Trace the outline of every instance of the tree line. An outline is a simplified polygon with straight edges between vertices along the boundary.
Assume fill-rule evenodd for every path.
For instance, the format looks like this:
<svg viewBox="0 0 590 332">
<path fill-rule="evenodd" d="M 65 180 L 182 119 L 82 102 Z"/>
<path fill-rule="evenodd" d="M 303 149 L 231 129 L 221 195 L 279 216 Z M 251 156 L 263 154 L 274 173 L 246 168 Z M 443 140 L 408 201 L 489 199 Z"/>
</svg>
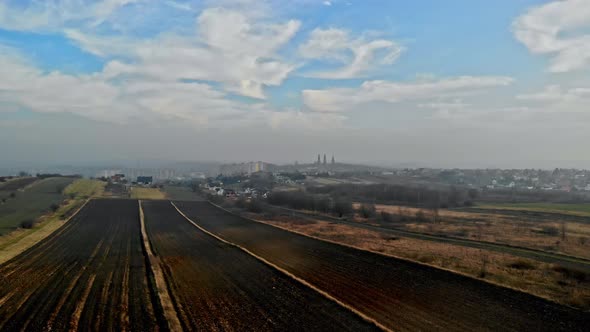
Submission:
<svg viewBox="0 0 590 332">
<path fill-rule="evenodd" d="M 464 206 L 471 206 L 479 194 L 478 190 L 470 188 L 462 188 L 453 186 L 437 188 L 419 187 L 415 186 L 392 184 L 371 184 L 367 185 L 353 184 L 338 184 L 340 185 L 308 187 L 307 191 L 314 194 L 327 195 L 334 197 L 340 197 L 355 201 L 419 206 L 433 208 L 444 208 Z"/>
</svg>

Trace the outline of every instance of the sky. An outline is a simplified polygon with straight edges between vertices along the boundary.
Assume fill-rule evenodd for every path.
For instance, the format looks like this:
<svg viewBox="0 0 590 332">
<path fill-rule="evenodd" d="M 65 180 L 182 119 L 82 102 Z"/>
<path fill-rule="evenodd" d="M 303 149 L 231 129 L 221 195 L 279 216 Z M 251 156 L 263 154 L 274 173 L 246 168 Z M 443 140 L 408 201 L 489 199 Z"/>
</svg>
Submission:
<svg viewBox="0 0 590 332">
<path fill-rule="evenodd" d="M 590 0 L 541 1 L 537 0 L 418 0 L 414 1 L 340 0 L 228 0 L 206 1 L 156 0 L 0 0 L 0 166 L 24 163 L 88 163 L 137 160 L 228 161 L 262 160 L 275 163 L 312 162 L 319 153 L 334 154 L 337 161 L 397 166 L 540 168 L 569 167 L 590 168 Z"/>
</svg>

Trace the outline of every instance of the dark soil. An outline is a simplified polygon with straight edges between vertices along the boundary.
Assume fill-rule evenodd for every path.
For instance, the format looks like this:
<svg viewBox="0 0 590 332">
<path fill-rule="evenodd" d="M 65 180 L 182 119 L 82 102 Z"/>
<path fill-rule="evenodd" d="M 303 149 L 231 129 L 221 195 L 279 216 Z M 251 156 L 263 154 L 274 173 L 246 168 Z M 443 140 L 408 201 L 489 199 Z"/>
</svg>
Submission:
<svg viewBox="0 0 590 332">
<path fill-rule="evenodd" d="M 238 244 L 296 275 L 394 330 L 403 331 L 427 330 L 462 331 L 588 331 L 590 327 L 590 314 L 553 303 L 524 293 L 493 285 L 449 272 L 410 262 L 309 238 L 233 215 L 204 202 L 179 202 L 178 206 L 199 225 L 227 240 Z"/>
<path fill-rule="evenodd" d="M 201 231 L 179 214 L 168 201 L 143 201 L 142 205 L 144 210 L 146 227 L 154 253 L 164 265 L 167 282 L 172 293 L 179 316 L 185 330 L 190 331 L 202 330 L 209 331 L 219 330 L 242 331 L 352 331 L 375 330 L 374 326 L 362 320 L 356 315 L 322 296 L 318 293 L 261 262 L 238 248 L 224 243 Z"/>
</svg>

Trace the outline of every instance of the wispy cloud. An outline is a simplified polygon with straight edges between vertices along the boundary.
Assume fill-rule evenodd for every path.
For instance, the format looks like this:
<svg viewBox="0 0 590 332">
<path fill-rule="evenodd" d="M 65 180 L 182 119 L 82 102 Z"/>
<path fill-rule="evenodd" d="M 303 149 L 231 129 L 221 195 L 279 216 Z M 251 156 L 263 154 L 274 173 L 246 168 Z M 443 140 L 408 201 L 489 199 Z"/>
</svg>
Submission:
<svg viewBox="0 0 590 332">
<path fill-rule="evenodd" d="M 402 46 L 392 41 L 381 39 L 374 39 L 360 38 L 352 39 L 347 31 L 335 28 L 325 29 L 318 28 L 312 31 L 307 42 L 300 46 L 299 52 L 304 58 L 309 59 L 333 61 L 343 64 L 343 66 L 334 70 L 307 73 L 306 76 L 318 78 L 331 79 L 344 79 L 364 77 L 372 71 L 380 66 L 389 65 L 393 64 L 404 50 Z"/>
<path fill-rule="evenodd" d="M 66 35 L 88 52 L 101 56 L 109 56 L 124 55 L 134 60 L 128 63 L 115 63 L 111 68 L 111 74 L 116 75 L 115 69 L 122 75 L 134 75 L 170 81 L 187 80 L 198 80 L 220 82 L 227 91 L 246 96 L 261 99 L 265 98 L 264 87 L 280 85 L 285 78 L 295 69 L 295 65 L 283 62 L 276 52 L 289 41 L 299 29 L 300 23 L 294 19 L 280 24 L 256 22 L 238 12 L 219 8 L 204 10 L 197 19 L 198 35 L 184 36 L 169 34 L 146 40 L 131 40 L 118 37 L 107 37 L 95 35 L 87 35 L 81 32 L 68 30 Z M 228 27 L 227 22 L 233 22 Z"/>
<path fill-rule="evenodd" d="M 551 58 L 551 65 L 549 70 L 553 72 L 566 72 L 590 68 L 590 35 L 588 31 L 590 27 L 590 6 L 587 0 L 569 0 L 565 1 L 554 1 L 544 5 L 533 8 L 513 22 L 513 30 L 516 37 L 521 42 L 532 52 L 536 54 L 548 54 Z"/>
<path fill-rule="evenodd" d="M 434 100 L 439 103 L 445 100 L 453 101 L 458 96 L 470 95 L 483 89 L 506 86 L 512 83 L 513 79 L 509 77 L 484 77 L 464 76 L 460 77 L 441 79 L 433 81 L 421 82 L 402 83 L 383 81 L 365 81 L 359 88 L 337 88 L 321 90 L 303 90 L 303 101 L 310 109 L 320 112 L 345 112 L 359 108 L 364 104 L 375 102 L 396 103 L 412 101 L 422 106 Z"/>
</svg>

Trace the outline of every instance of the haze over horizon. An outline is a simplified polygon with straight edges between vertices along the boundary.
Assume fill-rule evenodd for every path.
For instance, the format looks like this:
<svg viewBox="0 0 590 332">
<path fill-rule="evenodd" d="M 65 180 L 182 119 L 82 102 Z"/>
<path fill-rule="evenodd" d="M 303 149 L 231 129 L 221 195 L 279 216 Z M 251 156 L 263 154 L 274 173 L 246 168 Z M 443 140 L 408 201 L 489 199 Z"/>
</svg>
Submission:
<svg viewBox="0 0 590 332">
<path fill-rule="evenodd" d="M 551 1 L 529 0 L 507 1 L 417 1 L 411 2 L 336 0 L 259 1 L 249 0 L 197 1 L 106 0 L 101 2 L 80 0 L 26 1 L 7 0 L 0 3 L 0 142 L 0 167 L 34 164 L 86 164 L 143 160 L 178 161 L 240 161 L 261 160 L 274 163 L 311 162 L 318 153 L 334 154 L 338 161 L 388 166 L 409 165 L 429 167 L 590 168 L 590 155 L 585 151 L 590 139 L 590 3 L 586 0 Z"/>
</svg>

